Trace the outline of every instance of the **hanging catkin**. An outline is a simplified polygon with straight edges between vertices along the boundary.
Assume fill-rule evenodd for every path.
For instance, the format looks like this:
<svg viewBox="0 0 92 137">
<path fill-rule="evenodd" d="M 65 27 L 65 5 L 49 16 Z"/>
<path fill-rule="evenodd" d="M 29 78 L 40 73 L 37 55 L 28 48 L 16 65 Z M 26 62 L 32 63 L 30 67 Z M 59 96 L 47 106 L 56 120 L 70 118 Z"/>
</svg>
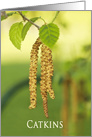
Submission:
<svg viewBox="0 0 92 137">
<path fill-rule="evenodd" d="M 54 92 L 52 88 L 52 83 L 53 69 L 53 65 L 52 56 L 52 52 L 50 48 L 46 46 L 45 47 L 46 62 L 46 85 L 47 91 L 52 99 L 56 98 L 55 97 Z"/>
<path fill-rule="evenodd" d="M 41 44 L 40 38 L 37 38 L 36 42 L 33 44 L 32 49 L 30 55 L 30 61 L 31 59 L 30 63 L 29 78 L 29 84 L 30 98 L 30 104 L 29 109 L 32 109 L 36 107 L 36 95 L 37 97 L 36 92 L 36 86 L 37 88 L 36 84 L 37 80 L 36 81 L 37 75 L 36 77 L 37 73 L 36 75 L 37 71 L 37 68 L 38 54 L 39 47 Z"/>
<path fill-rule="evenodd" d="M 43 105 L 45 116 L 48 117 L 48 112 L 47 99 L 47 94 L 46 81 L 46 57 L 45 50 L 46 46 L 44 45 L 42 45 L 41 50 L 41 78 L 40 85 L 41 93 L 43 101 Z"/>
<path fill-rule="evenodd" d="M 47 91 L 52 99 L 54 99 L 55 98 L 53 89 L 52 88 L 52 84 L 53 68 L 52 57 L 51 53 L 52 53 L 49 47 L 48 47 L 43 44 L 41 48 L 41 78 L 40 85 L 41 93 L 43 101 L 43 106 L 44 112 L 46 117 L 48 118 L 48 110 L 47 99 L 48 101 L 47 96 Z M 41 39 L 39 37 L 34 44 L 31 51 L 30 58 L 31 61 L 30 62 L 29 80 L 29 84 L 30 96 L 30 104 L 29 109 L 32 109 L 36 107 L 36 97 L 37 97 L 36 93 L 36 89 L 37 85 L 36 86 L 37 79 L 36 81 L 37 77 L 37 68 L 38 54 L 39 46 L 43 43 L 39 40 Z"/>
</svg>

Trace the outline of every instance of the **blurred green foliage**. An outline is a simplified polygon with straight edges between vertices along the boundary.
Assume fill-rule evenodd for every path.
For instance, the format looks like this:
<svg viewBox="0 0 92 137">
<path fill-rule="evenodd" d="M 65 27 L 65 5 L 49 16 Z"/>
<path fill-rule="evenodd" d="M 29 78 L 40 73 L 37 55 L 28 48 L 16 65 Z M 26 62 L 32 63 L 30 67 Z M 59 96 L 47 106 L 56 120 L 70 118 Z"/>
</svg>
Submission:
<svg viewBox="0 0 92 137">
<path fill-rule="evenodd" d="M 28 84 L 24 87 L 18 90 L 17 91 L 7 102 L 2 112 L 2 135 L 7 136 L 5 135 L 12 136 L 33 136 L 42 136 L 40 135 L 52 136 L 56 135 L 60 136 L 62 132 L 62 129 L 56 129 L 58 128 L 52 129 L 43 129 L 45 128 L 39 129 L 28 129 L 26 125 L 27 121 L 31 119 L 35 121 L 40 121 L 38 120 L 47 121 L 59 121 L 61 120 L 60 116 L 63 112 L 62 113 L 62 108 L 64 100 L 63 95 L 63 86 L 62 84 L 63 80 L 59 83 L 60 78 L 64 79 L 63 73 L 65 71 L 66 72 L 65 68 L 61 75 L 59 74 L 62 72 L 58 72 L 58 70 L 55 70 L 55 74 L 53 78 L 53 88 L 55 92 L 55 100 L 51 100 L 48 96 L 48 103 L 49 117 L 47 120 L 44 115 L 42 101 L 41 97 L 39 84 L 40 80 L 38 81 L 37 88 L 37 108 L 33 110 L 29 110 L 28 108 L 29 104 L 29 89 Z M 28 78 L 28 72 L 29 64 L 24 64 L 18 65 L 20 64 L 15 64 L 13 65 L 2 65 L 2 72 L 1 76 L 2 86 L 1 85 L 2 96 L 4 95 L 11 86 L 15 85 L 21 81 L 22 81 L 27 78 Z M 84 125 L 82 122 L 80 125 L 80 129 L 82 125 L 85 129 L 89 126 L 88 130 L 83 130 L 82 130 L 80 134 L 79 134 L 74 131 L 73 135 L 90 135 L 91 130 L 90 125 L 90 115 L 89 115 L 85 118 L 84 119 Z M 82 114 L 81 115 L 85 113 L 85 109 L 90 112 L 90 108 L 83 108 L 84 104 L 83 102 L 79 104 L 78 114 Z M 38 76 L 40 76 L 40 66 L 39 64 L 38 71 Z M 72 128 L 72 123 L 70 129 L 71 129 L 69 134 L 71 135 L 73 131 Z M 69 67 L 69 64 L 67 63 L 63 64 L 67 67 Z M 90 94 L 90 90 L 89 89 L 89 93 L 87 89 L 87 94 Z M 54 66 L 56 66 L 55 63 L 54 61 Z M 81 118 L 80 121 L 78 121 L 80 124 Z M 16 74 L 17 72 L 17 76 Z"/>
</svg>

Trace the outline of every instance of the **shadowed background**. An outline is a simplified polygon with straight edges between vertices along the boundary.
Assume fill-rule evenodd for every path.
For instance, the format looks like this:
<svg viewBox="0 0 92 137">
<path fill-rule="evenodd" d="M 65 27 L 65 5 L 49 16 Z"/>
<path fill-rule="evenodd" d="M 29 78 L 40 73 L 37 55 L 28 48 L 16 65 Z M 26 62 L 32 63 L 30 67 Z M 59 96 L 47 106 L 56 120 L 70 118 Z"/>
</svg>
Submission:
<svg viewBox="0 0 92 137">
<path fill-rule="evenodd" d="M 1 135 L 6 136 L 42 136 L 40 135 L 47 136 L 59 136 L 64 135 L 72 136 L 70 135 L 79 136 L 91 136 L 91 11 L 61 11 L 58 16 L 54 23 L 57 24 L 60 29 L 60 35 L 59 39 L 52 50 L 54 67 L 53 86 L 52 84 L 55 94 L 55 100 L 51 100 L 48 94 L 48 107 L 49 117 L 48 119 L 44 116 L 42 100 L 40 92 L 40 52 L 39 50 L 38 70 L 37 74 L 38 78 L 37 86 L 37 107 L 33 110 L 29 110 L 28 107 L 30 103 L 29 96 L 29 92 L 28 79 L 29 75 L 30 53 L 33 44 L 38 36 L 38 31 L 33 25 L 29 30 L 26 37 L 21 46 L 21 50 L 16 49 L 13 45 L 9 39 L 9 30 L 11 25 L 16 22 L 22 21 L 22 18 L 17 14 L 12 16 L 5 20 L 1 21 L 1 92 L 2 104 L 1 127 Z M 48 129 L 28 129 L 26 125 L 27 121 L 31 119 L 34 121 L 63 121 L 64 127 L 63 129 L 56 128 Z M 26 15 L 29 19 L 33 17 L 37 17 L 41 16 L 47 23 L 51 22 L 55 14 L 55 11 L 31 11 L 26 13 Z M 38 20 L 36 23 L 40 26 L 44 23 L 42 20 Z"/>
</svg>

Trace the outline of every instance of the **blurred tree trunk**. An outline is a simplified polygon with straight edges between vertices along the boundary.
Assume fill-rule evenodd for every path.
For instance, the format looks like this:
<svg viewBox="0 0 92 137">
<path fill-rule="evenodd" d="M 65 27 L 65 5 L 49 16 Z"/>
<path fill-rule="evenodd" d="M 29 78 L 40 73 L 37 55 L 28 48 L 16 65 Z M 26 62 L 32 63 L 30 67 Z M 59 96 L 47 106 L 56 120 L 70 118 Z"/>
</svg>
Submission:
<svg viewBox="0 0 92 137">
<path fill-rule="evenodd" d="M 68 74 L 67 74 L 65 79 L 63 83 L 63 91 L 64 95 L 63 93 L 64 102 L 62 110 L 62 115 L 63 123 L 64 127 L 63 125 L 63 131 L 62 135 L 64 136 L 68 136 L 68 125 L 69 121 L 68 123 L 69 117 L 69 92 L 70 78 Z"/>
<path fill-rule="evenodd" d="M 78 135 L 82 136 L 83 134 L 84 136 L 85 130 L 84 132 L 85 128 L 85 124 L 84 122 L 86 119 L 86 104 L 87 98 L 85 90 L 86 90 L 85 87 L 85 81 L 82 79 L 81 79 L 78 84 L 79 88 L 78 93 L 78 98 L 79 108 L 81 104 L 81 111 L 78 115 L 77 122 L 77 129 Z M 80 128 L 81 127 L 83 128 Z"/>
<path fill-rule="evenodd" d="M 76 83 L 73 79 L 72 81 L 71 84 L 71 88 L 72 102 L 72 115 L 71 113 L 72 117 L 71 115 L 72 119 L 72 122 L 76 123 L 78 115 L 77 117 L 77 114 L 78 108 L 77 110 L 78 106 L 78 88 Z"/>
</svg>

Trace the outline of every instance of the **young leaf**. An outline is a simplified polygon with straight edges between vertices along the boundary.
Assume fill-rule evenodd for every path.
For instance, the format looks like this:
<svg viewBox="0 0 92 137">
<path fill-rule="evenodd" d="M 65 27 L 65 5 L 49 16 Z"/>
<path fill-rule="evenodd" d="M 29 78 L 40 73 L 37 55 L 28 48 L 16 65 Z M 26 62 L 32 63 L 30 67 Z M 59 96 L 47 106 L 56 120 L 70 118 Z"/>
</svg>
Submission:
<svg viewBox="0 0 92 137">
<path fill-rule="evenodd" d="M 29 29 L 32 25 L 30 22 L 27 22 L 24 26 L 22 30 L 22 35 L 21 33 L 22 39 L 23 40 L 24 40 L 27 33 Z M 34 22 L 38 19 L 40 18 L 38 17 L 34 17 L 36 18 L 29 19 L 33 22 Z"/>
<path fill-rule="evenodd" d="M 52 48 L 54 44 L 55 44 L 59 37 L 59 30 L 58 26 L 53 23 L 51 23 L 49 24 L 43 25 L 39 30 L 39 35 L 41 39 L 44 44 L 51 48 L 51 46 Z"/>
<path fill-rule="evenodd" d="M 14 46 L 18 49 L 22 48 L 21 47 L 21 40 L 22 42 L 21 36 L 21 32 L 23 27 L 23 23 L 21 22 L 17 23 L 16 23 L 12 25 L 9 31 L 9 33 L 10 39 Z"/>
<path fill-rule="evenodd" d="M 28 11 L 21 11 L 24 16 Z"/>
</svg>

